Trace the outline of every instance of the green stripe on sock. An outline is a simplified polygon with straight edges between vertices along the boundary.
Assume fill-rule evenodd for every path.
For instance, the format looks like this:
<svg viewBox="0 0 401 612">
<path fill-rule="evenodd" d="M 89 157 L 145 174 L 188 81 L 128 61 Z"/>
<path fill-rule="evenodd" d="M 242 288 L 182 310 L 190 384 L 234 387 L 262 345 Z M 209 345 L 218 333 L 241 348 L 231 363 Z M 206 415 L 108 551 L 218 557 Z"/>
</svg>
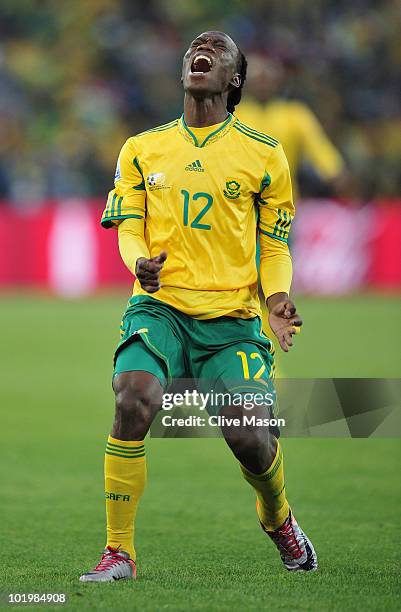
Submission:
<svg viewBox="0 0 401 612">
<path fill-rule="evenodd" d="M 132 451 L 138 450 L 142 450 L 144 449 L 144 445 L 143 444 L 138 446 L 131 447 L 120 445 L 113 443 L 107 442 L 107 445 L 118 449 L 127 450 L 134 450 Z"/>
<path fill-rule="evenodd" d="M 133 454 L 122 452 L 124 451 L 119 451 L 116 449 L 112 449 L 106 448 L 105 452 L 108 453 L 114 453 L 114 452 L 122 456 L 129 458 L 134 458 L 145 455 L 145 451 L 143 451 L 140 453 Z"/>
<path fill-rule="evenodd" d="M 145 449 L 141 448 L 137 450 L 131 449 L 132 450 L 128 450 L 117 448 L 112 447 L 108 445 L 106 447 L 106 451 L 116 452 L 127 456 L 134 457 L 140 454 L 141 453 L 145 453 Z"/>
<path fill-rule="evenodd" d="M 105 451 L 117 452 L 121 454 L 123 454 L 127 456 L 134 457 L 140 454 L 141 453 L 145 453 L 145 449 L 140 449 L 137 451 L 132 451 L 128 450 L 128 451 L 115 448 L 107 446 Z"/>
<path fill-rule="evenodd" d="M 106 450 L 117 452 L 124 454 L 131 455 L 129 456 L 134 456 L 142 452 L 146 452 L 144 448 L 137 450 L 125 450 L 117 448 L 109 447 L 111 446 L 106 446 Z"/>
<path fill-rule="evenodd" d="M 119 457 L 124 458 L 138 458 L 146 456 L 144 451 L 142 454 L 140 454 L 132 456 L 121 454 L 113 452 L 109 452 L 107 449 L 105 452 L 105 454 Z"/>
<path fill-rule="evenodd" d="M 271 472 L 267 473 L 259 474 L 255 474 L 246 469 L 244 466 L 241 466 L 242 471 L 251 478 L 258 481 L 263 482 L 267 481 L 274 477 L 276 473 L 281 465 L 283 458 L 282 452 L 280 448 L 280 453 L 276 463 L 274 467 Z"/>
<path fill-rule="evenodd" d="M 266 476 L 266 480 L 269 480 L 274 477 L 274 476 L 280 467 L 283 459 L 282 451 L 280 449 L 280 453 L 275 466 L 274 467 L 271 472 L 269 472 Z"/>
</svg>

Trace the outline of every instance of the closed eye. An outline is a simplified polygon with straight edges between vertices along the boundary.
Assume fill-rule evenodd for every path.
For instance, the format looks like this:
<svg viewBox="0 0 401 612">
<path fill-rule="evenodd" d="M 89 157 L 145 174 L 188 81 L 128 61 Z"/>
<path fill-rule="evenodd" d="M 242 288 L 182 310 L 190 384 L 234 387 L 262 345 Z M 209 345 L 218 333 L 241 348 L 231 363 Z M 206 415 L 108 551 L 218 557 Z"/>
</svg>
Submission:
<svg viewBox="0 0 401 612">
<path fill-rule="evenodd" d="M 213 47 L 221 49 L 225 51 L 227 50 L 227 48 L 224 42 L 221 42 L 217 41 L 215 42 L 211 42 Z M 207 41 L 201 37 L 200 39 L 196 39 L 191 43 L 190 47 L 192 48 L 202 44 Z"/>
</svg>

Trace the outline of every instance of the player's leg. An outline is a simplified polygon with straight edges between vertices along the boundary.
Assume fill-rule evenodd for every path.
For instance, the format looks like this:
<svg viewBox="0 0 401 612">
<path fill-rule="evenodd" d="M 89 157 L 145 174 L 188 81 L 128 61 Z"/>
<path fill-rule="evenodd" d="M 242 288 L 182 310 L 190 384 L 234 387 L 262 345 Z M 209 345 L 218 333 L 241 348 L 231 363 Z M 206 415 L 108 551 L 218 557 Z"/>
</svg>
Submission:
<svg viewBox="0 0 401 612">
<path fill-rule="evenodd" d="M 134 532 L 134 522 L 139 500 L 146 484 L 146 460 L 144 439 L 156 414 L 161 406 L 163 389 L 166 384 L 166 376 L 165 365 L 160 358 L 153 354 L 142 340 L 138 338 L 129 344 L 117 355 L 113 383 L 113 389 L 115 393 L 115 416 L 112 430 L 107 442 L 105 457 L 105 480 L 107 527 L 107 546 L 127 552 L 135 562 L 136 556 L 133 540 Z"/>
<path fill-rule="evenodd" d="M 230 448 L 240 464 L 242 475 L 255 491 L 257 499 L 257 512 L 261 526 L 278 547 L 285 567 L 290 570 L 313 570 L 317 568 L 316 555 L 309 540 L 296 523 L 292 515 L 286 496 L 284 477 L 283 455 L 278 438 L 279 432 L 271 427 L 252 425 L 243 418 L 253 415 L 257 424 L 257 419 L 269 419 L 274 416 L 269 405 L 258 405 L 254 405 L 252 410 L 236 405 L 220 406 L 220 414 L 226 417 L 222 432 Z M 226 338 L 227 346 L 218 350 L 207 359 L 199 360 L 201 364 L 198 376 L 211 382 L 214 389 L 221 388 L 232 393 L 247 395 L 252 404 L 252 395 L 268 393 L 269 400 L 272 390 L 272 378 L 273 358 L 270 341 L 260 332 L 257 321 L 233 321 L 219 326 L 219 348 L 222 344 L 222 336 Z M 239 418 L 240 426 L 227 425 L 228 418 Z M 213 344 L 213 337 L 209 342 L 209 351 Z"/>
<path fill-rule="evenodd" d="M 240 420 L 241 426 L 223 425 L 222 432 L 228 445 L 239 462 L 242 474 L 245 479 L 252 487 L 256 494 L 256 508 L 260 524 L 263 530 L 273 541 L 277 546 L 286 569 L 294 571 L 302 570 L 307 571 L 317 569 L 317 559 L 311 542 L 297 524 L 292 514 L 286 497 L 284 476 L 283 455 L 279 441 L 267 427 L 254 425 L 242 425 L 245 418 L 249 421 L 254 416 L 256 421 L 268 418 L 269 410 L 258 406 L 251 409 L 236 406 L 222 408 L 221 413 L 225 418 L 226 423 L 235 417 Z M 243 397 L 249 397 L 253 394 L 245 392 Z"/>
<path fill-rule="evenodd" d="M 267 347 L 244 341 L 218 351 L 206 362 L 202 373 L 219 373 L 215 386 L 229 392 L 235 404 L 219 406 L 219 413 L 224 419 L 222 433 L 229 447 L 239 462 L 242 473 L 245 479 L 255 490 L 257 498 L 257 508 L 259 519 L 268 531 L 273 531 L 281 526 L 289 515 L 289 506 L 286 496 L 282 452 L 278 439 L 278 428 L 271 428 L 266 424 L 273 416 L 274 389 L 271 376 L 272 358 Z M 233 424 L 233 419 L 237 419 L 241 425 Z M 242 397 L 242 405 L 237 404 Z"/>
<path fill-rule="evenodd" d="M 257 498 L 257 512 L 260 521 L 268 531 L 273 531 L 281 526 L 289 515 L 289 506 L 286 496 L 283 463 L 283 454 L 278 440 L 269 430 L 268 426 L 258 426 L 257 423 L 268 420 L 271 416 L 270 411 L 267 406 L 255 406 L 251 409 L 236 405 L 221 408 L 220 414 L 225 417 L 222 433 L 228 445 L 239 463 L 243 477 L 254 488 Z M 237 426 L 232 426 L 233 419 L 238 419 L 241 425 Z M 250 392 L 245 392 L 245 397 L 250 396 Z"/>
<path fill-rule="evenodd" d="M 107 519 L 107 545 L 101 560 L 94 570 L 80 577 L 82 581 L 106 581 L 135 577 L 134 523 L 139 500 L 143 492 L 146 480 L 145 436 L 162 402 L 163 391 L 170 376 L 182 376 L 181 369 L 183 361 L 181 341 L 175 327 L 174 312 L 166 306 L 151 298 L 142 299 L 139 303 L 132 297 L 124 316 L 121 329 L 121 340 L 116 352 L 113 385 L 115 396 L 115 415 L 113 427 L 107 442 L 105 458 L 106 511 Z"/>
<path fill-rule="evenodd" d="M 113 383 L 116 396 L 114 424 L 106 446 L 104 466 L 107 526 L 107 546 L 127 552 L 132 560 L 137 559 L 134 547 L 134 525 L 138 504 L 145 488 L 147 473 L 145 443 L 145 437 L 153 420 L 161 405 L 163 389 L 157 377 L 145 371 L 126 371 L 116 376 Z"/>
<path fill-rule="evenodd" d="M 165 378 L 164 366 L 161 360 L 150 352 L 141 340 L 137 339 L 121 351 L 117 357 L 113 385 L 115 396 L 115 415 L 112 430 L 107 441 L 104 464 L 107 530 L 107 541 L 105 550 L 101 560 L 94 570 L 81 576 L 81 581 L 105 581 L 136 577 L 136 554 L 134 546 L 134 525 L 139 502 L 144 490 L 147 476 L 145 446 L 144 440 L 151 424 L 161 405 Z M 142 370 L 132 370 L 128 368 L 145 368 Z"/>
</svg>

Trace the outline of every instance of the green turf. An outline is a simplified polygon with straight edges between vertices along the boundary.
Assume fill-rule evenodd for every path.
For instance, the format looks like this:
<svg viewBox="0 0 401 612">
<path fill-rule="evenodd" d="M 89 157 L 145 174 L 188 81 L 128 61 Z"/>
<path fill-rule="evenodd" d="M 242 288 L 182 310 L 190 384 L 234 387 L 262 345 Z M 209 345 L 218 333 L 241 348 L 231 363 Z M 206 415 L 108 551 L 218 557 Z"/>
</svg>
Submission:
<svg viewBox="0 0 401 612">
<path fill-rule="evenodd" d="M 240 479 L 238 468 L 221 440 L 149 440 L 148 445 L 149 482 L 138 516 L 139 579 L 135 584 L 82 585 L 76 580 L 80 572 L 93 566 L 103 545 L 102 453 L 112 414 L 112 395 L 110 387 L 111 352 L 117 337 L 119 318 L 125 302 L 125 296 L 104 297 L 80 302 L 63 302 L 23 295 L 2 299 L 0 323 L 2 350 L 0 402 L 3 426 L 1 462 L 2 571 L 0 575 L 0 591 L 66 592 L 69 599 L 67 609 L 110 610 L 300 610 L 399 609 L 396 587 L 400 561 L 398 550 L 400 488 L 398 474 L 401 447 L 398 440 L 309 439 L 284 441 L 288 493 L 299 520 L 312 537 L 320 557 L 320 571 L 313 575 L 289 575 L 282 569 L 276 553 L 256 525 L 252 490 Z M 399 376 L 399 299 L 364 297 L 345 300 L 298 300 L 306 325 L 296 347 L 282 364 L 289 376 Z"/>
</svg>

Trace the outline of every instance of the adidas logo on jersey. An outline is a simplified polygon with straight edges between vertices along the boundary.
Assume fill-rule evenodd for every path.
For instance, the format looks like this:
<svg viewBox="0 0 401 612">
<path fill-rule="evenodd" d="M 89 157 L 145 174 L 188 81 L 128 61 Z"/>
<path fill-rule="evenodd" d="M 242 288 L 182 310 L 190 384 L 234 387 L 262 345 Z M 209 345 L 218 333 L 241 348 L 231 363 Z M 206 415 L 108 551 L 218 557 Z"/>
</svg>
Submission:
<svg viewBox="0 0 401 612">
<path fill-rule="evenodd" d="M 185 167 L 185 170 L 188 171 L 203 172 L 205 171 L 201 164 L 200 160 L 197 160 L 193 162 Z"/>
</svg>

